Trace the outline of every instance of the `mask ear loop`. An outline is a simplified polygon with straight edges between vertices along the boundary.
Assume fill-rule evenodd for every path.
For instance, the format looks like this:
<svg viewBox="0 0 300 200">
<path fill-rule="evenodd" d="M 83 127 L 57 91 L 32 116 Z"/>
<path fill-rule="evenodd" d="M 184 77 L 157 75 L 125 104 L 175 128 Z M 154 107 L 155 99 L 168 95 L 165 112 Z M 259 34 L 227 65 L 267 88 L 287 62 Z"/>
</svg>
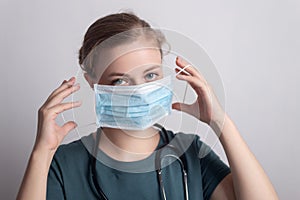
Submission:
<svg viewBox="0 0 300 200">
<path fill-rule="evenodd" d="M 180 72 L 178 72 L 174 75 L 176 76 L 181 73 L 184 72 L 182 73 L 186 73 L 185 74 L 190 76 L 191 74 L 188 72 L 184 70 L 187 68 L 192 66 L 189 64 L 185 66 L 184 67 L 184 68 L 175 67 L 180 70 L 178 71 Z M 186 83 L 186 85 L 184 93 L 183 101 L 181 102 L 185 103 L 186 93 L 187 93 L 188 83 Z"/>
</svg>

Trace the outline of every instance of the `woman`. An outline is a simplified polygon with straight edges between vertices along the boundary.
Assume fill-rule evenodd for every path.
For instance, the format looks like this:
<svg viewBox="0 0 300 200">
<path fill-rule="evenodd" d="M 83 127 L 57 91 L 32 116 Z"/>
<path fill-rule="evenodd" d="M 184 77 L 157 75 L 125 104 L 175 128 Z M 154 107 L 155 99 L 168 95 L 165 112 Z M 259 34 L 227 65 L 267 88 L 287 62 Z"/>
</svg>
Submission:
<svg viewBox="0 0 300 200">
<path fill-rule="evenodd" d="M 184 153 L 184 162 L 188 176 L 187 181 L 188 189 L 184 190 L 184 183 L 180 178 L 180 168 L 174 162 L 163 168 L 163 182 L 161 186 L 154 170 L 145 171 L 136 173 L 113 169 L 94 159 L 86 149 L 81 140 L 73 142 L 67 145 L 59 145 L 65 136 L 76 127 L 76 123 L 71 121 L 59 126 L 55 121 L 57 115 L 67 110 L 81 106 L 81 102 L 72 102 L 62 103 L 64 99 L 80 89 L 74 77 L 62 83 L 49 97 L 39 111 L 38 127 L 36 140 L 17 199 L 144 199 L 183 199 L 187 196 L 191 199 L 278 199 L 274 189 L 263 169 L 248 148 L 232 121 L 223 110 L 204 77 L 192 66 L 183 59 L 178 57 L 175 62 L 179 69 L 176 78 L 188 82 L 198 95 L 196 103 L 190 105 L 179 103 L 172 104 L 172 108 L 190 114 L 211 127 L 219 137 L 229 162 L 230 169 L 211 151 L 204 157 L 199 156 L 200 149 L 205 145 L 196 136 L 192 141 L 190 146 Z M 106 16 L 98 20 L 89 27 L 79 53 L 79 62 L 85 72 L 85 78 L 98 95 L 97 88 L 108 86 L 109 89 L 130 86 L 149 85 L 166 80 L 163 76 L 161 65 L 162 61 L 162 45 L 164 41 L 164 37 L 150 27 L 148 23 L 129 13 L 120 13 Z M 104 113 L 108 113 L 108 108 L 102 105 L 103 101 L 99 100 L 97 110 L 98 131 L 82 139 L 94 145 L 96 153 L 118 163 L 119 166 L 141 163 L 153 156 L 155 150 L 160 149 L 164 141 L 162 131 L 152 127 L 155 121 L 149 124 L 143 124 L 145 117 L 133 124 L 124 123 L 125 118 L 116 118 L 115 111 L 110 110 L 110 118 L 104 117 Z M 129 40 L 126 34 L 118 40 L 111 40 L 108 46 L 105 42 L 115 35 L 136 29 Z M 179 142 L 186 139 L 189 135 L 175 134 L 167 130 L 166 135 L 172 139 L 180 138 Z M 98 52 L 101 52 L 95 60 L 93 52 L 104 43 Z M 139 50 L 135 51 L 125 51 L 128 47 Z M 101 65 L 109 67 L 94 67 Z M 89 167 L 92 160 L 93 166 Z"/>
</svg>

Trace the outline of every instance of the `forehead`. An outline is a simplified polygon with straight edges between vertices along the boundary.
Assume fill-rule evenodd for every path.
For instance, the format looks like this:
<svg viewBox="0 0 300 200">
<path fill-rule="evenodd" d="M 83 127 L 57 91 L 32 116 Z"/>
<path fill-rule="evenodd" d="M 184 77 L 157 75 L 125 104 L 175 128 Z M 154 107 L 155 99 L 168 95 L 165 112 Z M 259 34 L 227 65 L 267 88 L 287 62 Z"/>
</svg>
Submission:
<svg viewBox="0 0 300 200">
<path fill-rule="evenodd" d="M 109 72 L 115 72 L 126 73 L 133 70 L 143 66 L 147 66 L 160 65 L 162 62 L 161 53 L 157 45 L 152 42 L 146 41 L 136 41 L 129 44 L 123 44 L 105 51 L 100 54 L 98 62 L 96 69 L 96 74 L 100 75 L 101 73 L 103 75 Z"/>
<path fill-rule="evenodd" d="M 115 60 L 108 66 L 106 70 L 109 72 L 111 72 L 115 71 L 123 73 L 127 73 L 134 70 L 138 70 L 140 68 L 144 68 L 148 66 L 159 65 L 161 64 L 161 55 L 159 50 L 157 49 L 149 48 L 145 48 L 143 49 L 139 49 L 125 54 L 119 57 Z"/>
</svg>

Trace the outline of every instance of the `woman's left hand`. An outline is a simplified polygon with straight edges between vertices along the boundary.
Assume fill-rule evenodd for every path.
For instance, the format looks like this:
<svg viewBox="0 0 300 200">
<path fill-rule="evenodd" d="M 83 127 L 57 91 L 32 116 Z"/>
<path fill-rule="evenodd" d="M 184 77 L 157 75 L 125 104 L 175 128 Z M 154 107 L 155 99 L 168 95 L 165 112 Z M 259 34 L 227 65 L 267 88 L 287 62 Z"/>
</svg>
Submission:
<svg viewBox="0 0 300 200">
<path fill-rule="evenodd" d="M 190 104 L 180 103 L 178 102 L 173 104 L 172 107 L 174 109 L 185 112 L 195 117 L 201 121 L 211 126 L 211 125 L 215 126 L 216 124 L 220 129 L 223 122 L 225 113 L 220 104 L 211 87 L 207 82 L 201 73 L 183 59 L 178 56 L 176 60 L 176 64 L 179 68 L 183 68 L 188 65 L 190 66 L 184 69 L 191 75 L 184 74 L 186 73 L 181 73 L 177 75 L 177 79 L 187 81 L 195 91 L 197 95 L 197 99 L 194 103 Z M 179 71 L 177 68 L 176 70 L 178 73 Z"/>
<path fill-rule="evenodd" d="M 173 109 L 185 112 L 208 124 L 220 138 L 220 141 L 223 147 L 230 165 L 231 174 L 226 176 L 212 194 L 211 199 L 268 199 L 277 200 L 278 198 L 275 190 L 263 169 L 244 141 L 234 124 L 224 111 L 213 91 L 201 73 L 197 71 L 195 67 L 190 66 L 185 69 L 190 75 L 180 73 L 177 78 L 188 82 L 197 94 L 197 100 L 190 105 L 182 103 L 175 103 L 172 105 Z M 176 63 L 180 69 L 190 64 L 181 58 L 177 58 Z"/>
</svg>

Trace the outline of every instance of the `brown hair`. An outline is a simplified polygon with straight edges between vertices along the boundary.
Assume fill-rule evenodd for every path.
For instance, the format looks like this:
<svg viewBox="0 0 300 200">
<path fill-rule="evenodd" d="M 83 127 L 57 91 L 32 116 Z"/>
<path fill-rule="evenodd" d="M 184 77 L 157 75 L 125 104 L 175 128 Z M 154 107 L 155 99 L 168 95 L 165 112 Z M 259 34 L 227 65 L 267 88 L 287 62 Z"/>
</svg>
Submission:
<svg viewBox="0 0 300 200">
<path fill-rule="evenodd" d="M 89 27 L 84 37 L 82 46 L 79 51 L 79 63 L 82 69 L 86 72 L 92 77 L 95 77 L 92 61 L 87 64 L 86 65 L 85 60 L 93 50 L 97 46 L 108 39 L 118 34 L 135 29 L 141 29 L 134 33 L 135 35 L 130 39 L 140 36 L 144 35 L 151 39 L 155 41 L 157 46 L 160 50 L 162 57 L 162 46 L 166 41 L 164 35 L 160 32 L 151 28 L 151 26 L 145 21 L 141 19 L 132 13 L 118 13 L 116 14 L 111 14 L 97 20 Z M 127 37 L 121 39 L 117 44 L 128 42 L 129 38 Z M 142 29 L 151 30 L 145 33 Z"/>
</svg>

